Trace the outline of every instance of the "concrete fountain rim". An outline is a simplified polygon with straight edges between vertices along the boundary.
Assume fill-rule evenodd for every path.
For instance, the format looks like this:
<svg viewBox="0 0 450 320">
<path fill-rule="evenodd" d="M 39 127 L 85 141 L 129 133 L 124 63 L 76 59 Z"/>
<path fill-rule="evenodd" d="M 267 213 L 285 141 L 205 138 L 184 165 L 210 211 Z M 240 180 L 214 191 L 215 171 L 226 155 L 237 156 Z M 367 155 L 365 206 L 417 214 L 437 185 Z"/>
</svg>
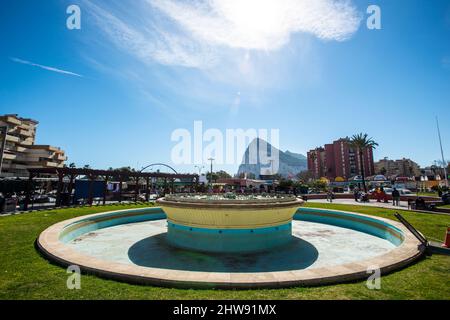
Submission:
<svg viewBox="0 0 450 320">
<path fill-rule="evenodd" d="M 204 208 L 223 209 L 260 209 L 283 208 L 291 208 L 300 207 L 304 202 L 304 201 L 294 196 L 276 197 L 264 197 L 257 199 L 253 198 L 245 199 L 221 199 L 207 198 L 203 199 L 186 196 L 187 197 L 177 196 L 179 197 L 172 196 L 168 196 L 163 198 L 158 199 L 156 203 L 161 206 L 181 208 L 196 208 L 200 209 Z"/>
<path fill-rule="evenodd" d="M 279 288 L 297 286 L 310 286 L 334 284 L 365 279 L 369 277 L 368 271 L 375 266 L 384 274 L 400 269 L 412 263 L 423 255 L 424 249 L 416 238 L 401 223 L 388 219 L 352 212 L 337 210 L 325 209 L 329 211 L 335 211 L 383 221 L 401 230 L 404 236 L 404 240 L 402 244 L 385 254 L 368 259 L 336 266 L 311 269 L 304 269 L 284 271 L 243 273 L 231 272 L 208 272 L 177 270 L 144 267 L 102 260 L 81 253 L 64 244 L 59 238 L 64 228 L 81 220 L 109 214 L 120 213 L 128 210 L 118 210 L 93 214 L 62 221 L 51 226 L 42 232 L 36 241 L 36 247 L 44 257 L 53 262 L 65 267 L 72 265 L 78 265 L 83 272 L 96 275 L 100 277 L 129 283 L 170 287 L 194 288 L 243 289 L 270 288 Z"/>
</svg>

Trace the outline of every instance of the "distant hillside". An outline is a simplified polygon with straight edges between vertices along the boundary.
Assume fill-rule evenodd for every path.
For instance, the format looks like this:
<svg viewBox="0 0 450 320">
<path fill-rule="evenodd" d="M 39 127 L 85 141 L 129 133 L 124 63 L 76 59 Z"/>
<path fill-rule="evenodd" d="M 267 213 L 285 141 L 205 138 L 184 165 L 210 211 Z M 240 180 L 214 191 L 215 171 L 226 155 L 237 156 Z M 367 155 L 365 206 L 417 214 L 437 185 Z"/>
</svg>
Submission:
<svg viewBox="0 0 450 320">
<path fill-rule="evenodd" d="M 250 143 L 245 152 L 242 163 L 239 167 L 238 174 L 239 175 L 243 173 L 252 174 L 258 178 L 262 172 L 264 174 L 269 174 L 271 171 L 270 165 L 261 165 L 259 157 L 259 152 L 260 142 L 265 140 L 255 139 Z M 273 150 L 278 150 L 279 154 L 279 163 L 278 174 L 284 177 L 292 177 L 303 171 L 307 171 L 307 160 L 305 156 L 301 154 L 294 153 L 289 151 L 284 152 L 275 148 Z M 256 148 L 258 155 L 257 160 L 255 164 L 250 164 L 249 158 L 250 148 Z M 267 143 L 268 155 L 272 147 L 270 143 L 266 142 Z"/>
<path fill-rule="evenodd" d="M 284 153 L 295 158 L 299 160 L 306 161 L 307 161 L 307 157 L 301 154 L 291 152 L 288 150 Z"/>
</svg>

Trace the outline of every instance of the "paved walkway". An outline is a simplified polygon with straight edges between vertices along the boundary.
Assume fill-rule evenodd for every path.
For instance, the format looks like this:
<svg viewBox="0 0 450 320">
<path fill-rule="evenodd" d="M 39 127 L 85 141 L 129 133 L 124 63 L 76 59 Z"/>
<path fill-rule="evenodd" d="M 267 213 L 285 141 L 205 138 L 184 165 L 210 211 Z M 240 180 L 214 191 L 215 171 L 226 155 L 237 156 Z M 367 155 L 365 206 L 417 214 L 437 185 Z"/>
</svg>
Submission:
<svg viewBox="0 0 450 320">
<path fill-rule="evenodd" d="M 357 202 L 353 199 L 334 199 L 332 203 L 335 204 L 356 205 L 365 206 L 384 208 L 390 209 L 405 210 L 409 210 L 407 201 L 400 201 L 400 206 L 393 206 L 392 202 L 387 203 L 379 202 L 375 200 L 371 200 L 370 202 L 366 203 Z M 415 212 L 444 215 L 450 215 L 450 213 L 433 211 L 419 210 L 412 210 Z M 327 203 L 327 199 L 312 199 L 307 202 L 316 203 Z"/>
<path fill-rule="evenodd" d="M 393 206 L 392 201 L 388 203 L 380 202 L 375 201 L 377 200 L 372 200 L 369 202 L 357 202 L 353 199 L 334 199 L 332 203 L 336 204 L 357 205 L 368 206 L 385 208 L 392 209 L 399 209 L 408 210 L 408 205 L 407 201 L 400 201 L 400 206 Z M 327 203 L 327 199 L 310 199 L 312 200 L 308 200 L 308 202 L 315 203 Z"/>
</svg>

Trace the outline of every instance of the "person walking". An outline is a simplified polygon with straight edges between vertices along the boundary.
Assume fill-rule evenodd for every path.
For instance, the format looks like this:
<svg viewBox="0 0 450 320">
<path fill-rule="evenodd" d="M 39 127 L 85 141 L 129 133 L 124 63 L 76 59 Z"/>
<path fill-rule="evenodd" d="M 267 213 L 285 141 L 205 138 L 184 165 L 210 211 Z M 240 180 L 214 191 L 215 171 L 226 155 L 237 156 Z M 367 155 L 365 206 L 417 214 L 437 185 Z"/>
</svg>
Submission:
<svg viewBox="0 0 450 320">
<path fill-rule="evenodd" d="M 358 202 L 359 195 L 359 191 L 358 188 L 355 188 L 353 192 L 354 196 L 355 202 Z"/>
<path fill-rule="evenodd" d="M 329 191 L 328 189 L 327 196 L 327 202 L 328 200 L 331 204 L 333 201 L 333 199 L 334 195 L 331 189 Z"/>
<path fill-rule="evenodd" d="M 382 198 L 384 203 L 388 203 L 388 200 L 387 195 L 384 189 L 384 187 L 381 187 L 380 190 L 381 194 L 381 198 Z"/>
<path fill-rule="evenodd" d="M 5 210 L 5 206 L 6 200 L 4 196 L 3 197 L 3 193 L 0 192 L 0 214 L 2 214 Z"/>
<path fill-rule="evenodd" d="M 395 187 L 392 192 L 393 204 L 393 206 L 400 206 L 400 193 Z"/>
<path fill-rule="evenodd" d="M 377 202 L 381 202 L 381 190 L 380 188 L 376 188 L 376 192 L 375 190 Z"/>
</svg>

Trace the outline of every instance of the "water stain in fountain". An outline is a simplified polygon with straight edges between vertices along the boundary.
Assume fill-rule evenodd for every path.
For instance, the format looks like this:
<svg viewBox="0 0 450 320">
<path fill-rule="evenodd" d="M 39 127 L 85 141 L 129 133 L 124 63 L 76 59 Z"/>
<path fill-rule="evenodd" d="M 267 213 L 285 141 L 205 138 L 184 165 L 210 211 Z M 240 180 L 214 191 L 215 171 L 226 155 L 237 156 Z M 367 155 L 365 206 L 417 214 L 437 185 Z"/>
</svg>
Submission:
<svg viewBox="0 0 450 320">
<path fill-rule="evenodd" d="M 178 270 L 213 272 L 270 272 L 292 270 L 304 269 L 312 265 L 318 259 L 318 251 L 311 243 L 296 237 L 292 237 L 292 241 L 288 245 L 269 251 L 255 253 L 235 254 L 220 254 L 200 252 L 187 250 L 174 247 L 169 244 L 166 239 L 166 233 L 161 233 L 141 240 L 132 245 L 128 251 L 128 257 L 135 264 L 140 266 Z"/>
<path fill-rule="evenodd" d="M 93 238 L 97 236 L 97 233 L 93 232 L 92 232 L 85 234 L 75 239 L 74 242 L 80 242 L 86 239 Z"/>
</svg>

